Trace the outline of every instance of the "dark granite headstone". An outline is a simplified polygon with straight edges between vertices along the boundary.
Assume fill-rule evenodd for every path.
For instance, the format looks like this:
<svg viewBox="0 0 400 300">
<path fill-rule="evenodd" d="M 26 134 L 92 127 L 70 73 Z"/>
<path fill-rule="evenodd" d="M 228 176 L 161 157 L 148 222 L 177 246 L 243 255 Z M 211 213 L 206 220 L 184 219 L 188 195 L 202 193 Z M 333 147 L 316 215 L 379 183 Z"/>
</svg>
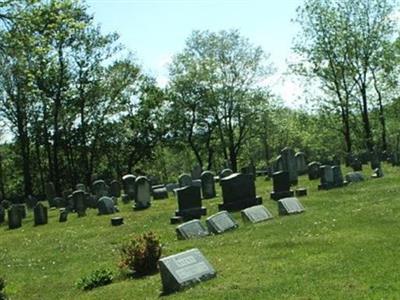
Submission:
<svg viewBox="0 0 400 300">
<path fill-rule="evenodd" d="M 223 178 L 227 177 L 233 174 L 233 171 L 230 169 L 225 169 L 221 171 L 219 176 L 220 180 Z"/>
<path fill-rule="evenodd" d="M 282 163 L 283 169 L 281 170 L 288 172 L 289 174 L 289 180 L 291 184 L 296 185 L 297 185 L 298 181 L 298 176 L 297 165 L 294 152 L 291 148 L 285 147 L 287 148 L 282 149 L 280 155 L 282 159 Z"/>
<path fill-rule="evenodd" d="M 80 217 L 86 216 L 86 211 L 87 207 L 85 201 L 86 203 L 86 197 L 85 192 L 81 191 L 82 190 L 77 190 L 72 193 L 73 204 L 73 208 L 77 213 L 79 218 Z"/>
<path fill-rule="evenodd" d="M 152 187 L 152 195 L 154 200 L 167 199 L 168 199 L 168 193 L 167 189 L 163 184 L 162 187 L 160 187 L 156 188 Z"/>
<path fill-rule="evenodd" d="M 278 202 L 278 206 L 279 214 L 282 215 L 287 215 L 300 213 L 304 212 L 304 208 L 298 200 L 299 199 L 292 197 L 288 197 L 290 198 L 284 198 L 279 200 Z"/>
<path fill-rule="evenodd" d="M 289 173 L 284 171 L 279 171 L 272 174 L 273 181 L 273 190 L 270 194 L 271 199 L 276 200 L 278 200 L 282 198 L 290 197 L 294 195 L 294 191 L 291 191 L 290 186 Z"/>
<path fill-rule="evenodd" d="M 307 196 L 307 188 L 303 187 L 299 187 L 297 188 L 296 188 L 295 192 L 295 196 L 298 197 L 302 197 Z"/>
<path fill-rule="evenodd" d="M 341 165 L 334 165 L 336 166 L 332 166 L 333 177 L 334 187 L 341 187 L 345 184 L 344 183 L 342 172 L 340 166 Z"/>
<path fill-rule="evenodd" d="M 248 175 L 237 173 L 235 173 L 227 177 L 221 179 L 220 183 L 222 191 L 223 203 L 218 205 L 219 210 L 236 211 L 244 209 L 252 206 L 262 204 L 262 198 L 256 195 L 255 183 L 252 175 Z"/>
<path fill-rule="evenodd" d="M 112 180 L 110 184 L 110 195 L 111 197 L 115 197 L 117 198 L 121 197 L 121 188 L 120 183 L 116 180 Z"/>
<path fill-rule="evenodd" d="M 97 199 L 99 199 L 104 196 L 108 196 L 108 187 L 104 181 L 105 180 L 97 180 L 92 183 L 92 191 L 96 198 Z"/>
<path fill-rule="evenodd" d="M 166 294 L 178 291 L 216 276 L 216 272 L 198 249 L 192 249 L 180 253 L 159 259 L 159 266 L 162 284 L 164 293 Z"/>
<path fill-rule="evenodd" d="M 206 215 L 207 210 L 202 206 L 202 202 L 201 195 L 199 187 L 191 186 L 187 186 L 181 188 L 175 189 L 178 203 L 178 209 L 175 213 L 175 216 L 170 219 L 172 224 L 178 223 L 182 221 L 188 221 L 194 219 L 200 219 L 202 215 Z"/>
<path fill-rule="evenodd" d="M 46 207 L 42 204 L 39 202 L 34 208 L 34 222 L 35 226 L 39 225 L 43 225 L 48 223 L 48 212 L 47 207 Z"/>
<path fill-rule="evenodd" d="M 177 183 L 170 183 L 166 184 L 167 193 L 168 192 L 174 192 L 175 189 L 179 188 L 179 184 Z"/>
<path fill-rule="evenodd" d="M 60 209 L 59 222 L 66 222 L 68 218 L 68 213 L 69 213 L 67 209 L 63 208 Z"/>
<path fill-rule="evenodd" d="M 151 205 L 151 188 L 149 180 L 145 177 L 144 176 L 140 176 L 136 178 L 135 185 L 135 209 L 145 209 L 150 207 Z"/>
<path fill-rule="evenodd" d="M 362 164 L 358 157 L 354 157 L 350 165 L 352 167 L 353 171 L 357 172 L 358 171 L 362 171 Z"/>
<path fill-rule="evenodd" d="M 98 215 L 106 215 L 115 213 L 116 211 L 113 199 L 111 197 L 103 196 L 98 200 L 97 205 L 98 211 Z"/>
<path fill-rule="evenodd" d="M 19 228 L 22 226 L 22 222 L 21 209 L 17 206 L 12 204 L 8 211 L 8 223 L 9 229 L 14 229 Z"/>
<path fill-rule="evenodd" d="M 184 187 L 193 185 L 192 184 L 192 179 L 190 175 L 188 174 L 181 174 L 178 178 L 179 187 Z"/>
<path fill-rule="evenodd" d="M 297 171 L 298 175 L 302 175 L 307 173 L 307 165 L 305 155 L 303 152 L 299 152 L 295 154 L 295 156 Z"/>
<path fill-rule="evenodd" d="M 321 178 L 320 177 L 320 163 L 314 161 L 308 164 L 308 174 L 309 180 L 313 180 Z"/>
<path fill-rule="evenodd" d="M 122 198 L 123 200 L 123 202 L 127 203 L 133 200 L 134 200 L 135 194 L 135 184 L 136 178 L 135 176 L 131 174 L 128 174 L 122 177 L 124 194 Z"/>
<path fill-rule="evenodd" d="M 194 179 L 200 179 L 202 171 L 202 169 L 199 165 L 195 165 L 197 166 L 194 166 L 191 172 L 191 178 Z"/>
<path fill-rule="evenodd" d="M 326 189 L 324 190 L 330 189 L 334 187 L 334 180 L 332 167 L 329 165 L 322 165 L 320 168 L 321 182 L 319 186 L 318 185 L 318 189 Z"/>
<path fill-rule="evenodd" d="M 208 171 L 204 171 L 201 175 L 202 191 L 202 192 L 203 199 L 208 199 L 216 197 L 215 183 L 214 179 L 214 175 L 212 172 Z"/>
<path fill-rule="evenodd" d="M 241 211 L 241 215 L 243 220 L 248 222 L 255 223 L 261 222 L 269 220 L 273 218 L 272 214 L 269 212 L 267 208 L 262 205 L 255 205 L 257 206 L 250 207 L 245 209 Z"/>
<path fill-rule="evenodd" d="M 184 223 L 178 226 L 177 225 L 176 231 L 178 239 L 184 240 L 188 239 L 202 237 L 209 235 L 208 231 L 202 224 L 199 220 L 195 219 Z"/>
<path fill-rule="evenodd" d="M 221 211 L 211 216 L 206 219 L 206 223 L 207 227 L 210 232 L 215 234 L 219 234 L 223 233 L 227 231 L 236 229 L 238 226 L 237 222 L 236 222 L 230 214 L 226 211 Z"/>
<path fill-rule="evenodd" d="M 84 184 L 80 183 L 78 183 L 77 185 L 76 183 L 75 190 L 80 190 L 84 192 L 86 192 L 86 186 Z"/>
</svg>

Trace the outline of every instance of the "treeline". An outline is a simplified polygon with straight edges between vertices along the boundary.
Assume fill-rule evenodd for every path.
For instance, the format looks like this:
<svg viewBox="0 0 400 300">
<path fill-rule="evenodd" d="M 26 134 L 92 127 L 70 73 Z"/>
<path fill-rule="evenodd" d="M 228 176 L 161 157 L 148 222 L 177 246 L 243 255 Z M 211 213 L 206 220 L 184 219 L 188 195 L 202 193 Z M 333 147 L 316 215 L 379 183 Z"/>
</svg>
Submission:
<svg viewBox="0 0 400 300">
<path fill-rule="evenodd" d="M 187 38 L 185 48 L 175 55 L 170 65 L 168 86 L 160 89 L 154 78 L 144 73 L 131 54 L 118 43 L 118 34 L 102 34 L 83 2 L 70 0 L 36 1 L 8 1 L 0 1 L 0 120 L 3 124 L 1 134 L 6 138 L 11 136 L 13 140 L 0 146 L 0 196 L 43 194 L 46 182 L 52 180 L 58 194 L 79 182 L 89 185 L 96 178 L 119 178 L 128 173 L 155 175 L 164 181 L 175 179 L 177 175 L 198 165 L 203 169 L 218 171 L 226 166 L 236 170 L 251 163 L 261 167 L 267 166 L 285 145 L 300 149 L 310 158 L 317 159 L 359 151 L 398 151 L 400 136 L 398 116 L 400 109 L 397 95 L 398 45 L 394 18 L 395 8 L 387 1 L 369 0 L 357 1 L 307 1 L 298 12 L 302 33 L 294 48 L 302 59 L 293 66 L 293 71 L 316 83 L 320 92 L 307 100 L 316 108 L 312 111 L 288 109 L 264 84 L 273 71 L 265 52 L 235 30 L 217 32 L 195 31 Z"/>
</svg>

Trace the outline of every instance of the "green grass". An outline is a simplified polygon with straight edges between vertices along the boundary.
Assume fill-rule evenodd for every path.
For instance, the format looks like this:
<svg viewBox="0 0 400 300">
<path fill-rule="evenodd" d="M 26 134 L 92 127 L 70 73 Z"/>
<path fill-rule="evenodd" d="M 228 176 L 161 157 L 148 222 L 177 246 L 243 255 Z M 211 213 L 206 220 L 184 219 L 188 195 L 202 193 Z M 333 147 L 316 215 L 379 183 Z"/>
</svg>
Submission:
<svg viewBox="0 0 400 300">
<path fill-rule="evenodd" d="M 78 279 L 99 268 L 109 268 L 118 273 L 119 248 L 122 242 L 131 236 L 151 230 L 159 235 L 163 244 L 163 257 L 195 247 L 200 249 L 217 271 L 217 277 L 187 290 L 160 298 L 173 299 L 400 299 L 400 273 L 398 268 L 400 257 L 400 240 L 398 235 L 400 227 L 400 170 L 384 165 L 385 177 L 328 191 L 317 191 L 318 180 L 310 182 L 306 176 L 301 176 L 299 185 L 308 187 L 309 197 L 299 198 L 306 209 L 305 214 L 282 217 L 278 216 L 276 203 L 268 198 L 272 183 L 257 179 L 257 193 L 263 197 L 265 206 L 275 215 L 274 220 L 253 225 L 243 223 L 238 212 L 233 214 L 240 226 L 237 230 L 218 236 L 212 236 L 197 240 L 177 241 L 175 231 L 175 225 L 169 225 L 169 219 L 175 210 L 176 202 L 172 196 L 167 200 L 153 201 L 153 207 L 144 211 L 133 211 L 130 205 L 119 205 L 126 224 L 117 228 L 110 225 L 110 216 L 97 216 L 95 210 L 90 210 L 87 217 L 79 218 L 71 214 L 67 223 L 58 223 L 58 211 L 50 211 L 49 225 L 33 227 L 33 212 L 29 212 L 20 229 L 10 231 L 5 224 L 0 226 L 0 273 L 7 281 L 6 293 L 14 299 L 158 299 L 161 293 L 161 283 L 159 274 L 139 279 L 118 279 L 110 285 L 98 288 L 88 292 L 79 290 L 75 285 Z M 202 201 L 208 209 L 208 215 L 217 212 L 217 204 L 222 201 L 218 198 Z M 373 173 L 364 165 L 366 178 Z"/>
</svg>

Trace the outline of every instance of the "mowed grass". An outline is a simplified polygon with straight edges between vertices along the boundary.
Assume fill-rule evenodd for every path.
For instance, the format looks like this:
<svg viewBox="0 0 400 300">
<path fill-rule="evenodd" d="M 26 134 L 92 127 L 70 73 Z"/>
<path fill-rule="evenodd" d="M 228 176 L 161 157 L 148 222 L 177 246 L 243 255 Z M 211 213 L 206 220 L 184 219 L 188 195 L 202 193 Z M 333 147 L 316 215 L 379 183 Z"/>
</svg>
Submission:
<svg viewBox="0 0 400 300">
<path fill-rule="evenodd" d="M 272 221 L 252 225 L 243 223 L 238 212 L 232 214 L 240 225 L 237 230 L 221 235 L 179 242 L 176 238 L 175 227 L 168 222 L 176 207 L 176 201 L 171 195 L 169 199 L 154 201 L 150 209 L 142 211 L 133 211 L 130 205 L 120 204 L 120 215 L 124 217 L 125 225 L 116 228 L 110 225 L 110 216 L 97 216 L 97 211 L 89 210 L 87 217 L 79 218 L 72 213 L 66 223 L 58 223 L 58 211 L 50 210 L 49 225 L 33 227 L 33 212 L 29 212 L 20 229 L 10 231 L 5 224 L 0 226 L 0 273 L 7 281 L 6 293 L 12 299 L 246 299 L 400 299 L 400 274 L 399 270 L 400 252 L 400 170 L 384 164 L 385 178 L 372 180 L 368 178 L 371 172 L 370 167 L 364 166 L 365 182 L 329 191 L 317 191 L 318 181 L 309 181 L 307 176 L 301 176 L 299 186 L 307 186 L 309 196 L 300 199 L 306 210 L 304 214 L 282 217 L 278 216 L 277 203 L 269 199 L 271 183 L 257 178 L 257 193 L 263 197 L 264 204 L 275 216 Z M 110 268 L 118 274 L 119 249 L 122 242 L 130 237 L 148 231 L 153 231 L 161 237 L 164 256 L 194 248 L 199 248 L 216 270 L 217 277 L 181 292 L 161 297 L 161 282 L 159 274 L 137 279 L 117 278 L 113 284 L 85 292 L 76 288 L 75 283 L 81 277 L 100 267 Z M 217 212 L 217 206 L 222 200 L 218 198 L 203 201 L 210 215 Z"/>
</svg>

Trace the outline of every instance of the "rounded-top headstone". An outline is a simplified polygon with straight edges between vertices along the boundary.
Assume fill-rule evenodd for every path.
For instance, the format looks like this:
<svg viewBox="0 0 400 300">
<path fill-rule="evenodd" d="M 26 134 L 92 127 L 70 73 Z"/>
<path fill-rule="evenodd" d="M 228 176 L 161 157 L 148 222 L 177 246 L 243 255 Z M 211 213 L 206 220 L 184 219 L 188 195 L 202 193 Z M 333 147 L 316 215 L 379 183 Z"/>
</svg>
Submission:
<svg viewBox="0 0 400 300">
<path fill-rule="evenodd" d="M 192 179 L 190 175 L 185 173 L 183 174 L 181 174 L 178 178 L 178 182 L 180 187 L 191 186 L 192 184 Z"/>
</svg>

